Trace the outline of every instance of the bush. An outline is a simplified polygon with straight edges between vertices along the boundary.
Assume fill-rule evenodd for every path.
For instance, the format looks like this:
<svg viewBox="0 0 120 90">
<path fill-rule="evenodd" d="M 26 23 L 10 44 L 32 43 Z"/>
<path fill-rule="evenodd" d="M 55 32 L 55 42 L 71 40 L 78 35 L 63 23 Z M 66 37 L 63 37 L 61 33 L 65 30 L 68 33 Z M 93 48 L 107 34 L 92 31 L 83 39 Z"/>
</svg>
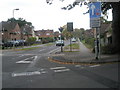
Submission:
<svg viewBox="0 0 120 90">
<path fill-rule="evenodd" d="M 46 43 L 53 42 L 54 41 L 52 37 L 48 37 L 46 38 L 42 38 L 42 42 L 43 44 Z"/>
<path fill-rule="evenodd" d="M 113 46 L 111 45 L 106 45 L 101 47 L 102 51 L 102 54 L 115 54 L 116 51 L 115 50 Z"/>
<path fill-rule="evenodd" d="M 36 38 L 35 37 L 31 37 L 27 39 L 27 43 L 31 45 L 35 43 L 36 42 Z"/>
</svg>

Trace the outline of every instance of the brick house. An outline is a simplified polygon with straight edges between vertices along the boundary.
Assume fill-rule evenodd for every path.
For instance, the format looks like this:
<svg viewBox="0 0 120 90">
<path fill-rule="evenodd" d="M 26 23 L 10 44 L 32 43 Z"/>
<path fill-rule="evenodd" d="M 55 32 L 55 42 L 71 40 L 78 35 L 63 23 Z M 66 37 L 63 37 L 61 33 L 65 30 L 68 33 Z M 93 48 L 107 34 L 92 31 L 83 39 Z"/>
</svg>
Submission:
<svg viewBox="0 0 120 90">
<path fill-rule="evenodd" d="M 22 27 L 21 28 L 21 38 L 22 40 L 26 40 L 31 37 L 35 37 L 35 34 L 33 30 L 33 27 L 29 26 L 30 25 L 26 25 Z"/>
<path fill-rule="evenodd" d="M 93 38 L 94 36 L 94 29 L 87 29 L 86 31 L 85 29 L 84 35 L 87 37 Z"/>
<path fill-rule="evenodd" d="M 54 38 L 54 31 L 52 30 L 37 30 L 36 32 L 35 30 L 35 35 L 39 37 L 40 38 L 45 38 L 49 37 Z"/>
<path fill-rule="evenodd" d="M 18 23 L 8 22 L 1 21 L 3 22 L 1 22 L 2 24 L 2 41 L 7 41 L 16 40 L 20 40 L 21 38 L 21 31 L 19 26 Z"/>
<path fill-rule="evenodd" d="M 57 30 L 55 33 L 54 31 L 54 38 L 55 40 L 59 40 L 60 34 Z"/>
</svg>

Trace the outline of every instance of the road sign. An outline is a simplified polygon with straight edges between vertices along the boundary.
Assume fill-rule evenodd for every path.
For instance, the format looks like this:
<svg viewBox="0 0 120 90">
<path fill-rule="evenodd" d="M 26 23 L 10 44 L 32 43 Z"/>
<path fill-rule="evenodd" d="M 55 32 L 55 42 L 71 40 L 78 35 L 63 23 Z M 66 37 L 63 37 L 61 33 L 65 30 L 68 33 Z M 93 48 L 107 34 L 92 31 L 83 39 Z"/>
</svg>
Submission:
<svg viewBox="0 0 120 90">
<path fill-rule="evenodd" d="M 63 30 L 62 26 L 61 28 L 60 26 L 59 31 L 62 32 Z"/>
<path fill-rule="evenodd" d="M 94 3 L 90 3 L 89 6 L 89 10 L 90 18 L 100 18 L 101 16 L 101 2 L 92 2 Z"/>
<path fill-rule="evenodd" d="M 72 30 L 73 32 L 73 22 L 68 22 L 67 25 L 67 30 L 71 32 Z"/>
<path fill-rule="evenodd" d="M 93 18 L 95 19 L 90 19 L 90 27 L 92 28 L 96 28 L 100 27 L 100 18 Z"/>
</svg>

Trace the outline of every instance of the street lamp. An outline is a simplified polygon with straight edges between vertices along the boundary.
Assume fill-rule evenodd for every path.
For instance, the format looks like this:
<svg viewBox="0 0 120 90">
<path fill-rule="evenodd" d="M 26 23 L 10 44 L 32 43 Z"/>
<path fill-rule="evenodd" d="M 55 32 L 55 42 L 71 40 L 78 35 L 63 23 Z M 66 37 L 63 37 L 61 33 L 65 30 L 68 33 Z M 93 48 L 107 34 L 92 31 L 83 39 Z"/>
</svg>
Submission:
<svg viewBox="0 0 120 90">
<path fill-rule="evenodd" d="M 15 10 L 19 10 L 19 8 L 15 8 L 17 9 L 13 9 L 13 19 L 14 17 L 14 12 Z"/>
</svg>

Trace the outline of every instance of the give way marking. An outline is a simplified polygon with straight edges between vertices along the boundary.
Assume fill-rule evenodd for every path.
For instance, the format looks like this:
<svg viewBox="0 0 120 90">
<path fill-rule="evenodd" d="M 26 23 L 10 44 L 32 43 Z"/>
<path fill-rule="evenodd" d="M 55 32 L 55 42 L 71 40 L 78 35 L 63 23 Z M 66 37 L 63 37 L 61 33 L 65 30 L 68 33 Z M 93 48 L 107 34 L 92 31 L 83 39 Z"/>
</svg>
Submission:
<svg viewBox="0 0 120 90">
<path fill-rule="evenodd" d="M 23 60 L 18 61 L 15 63 L 20 64 L 26 63 L 27 64 L 31 63 L 38 58 L 36 57 L 38 56 L 32 56 L 34 57 L 27 58 Z M 29 60 L 29 59 L 33 59 L 34 60 Z"/>
</svg>

